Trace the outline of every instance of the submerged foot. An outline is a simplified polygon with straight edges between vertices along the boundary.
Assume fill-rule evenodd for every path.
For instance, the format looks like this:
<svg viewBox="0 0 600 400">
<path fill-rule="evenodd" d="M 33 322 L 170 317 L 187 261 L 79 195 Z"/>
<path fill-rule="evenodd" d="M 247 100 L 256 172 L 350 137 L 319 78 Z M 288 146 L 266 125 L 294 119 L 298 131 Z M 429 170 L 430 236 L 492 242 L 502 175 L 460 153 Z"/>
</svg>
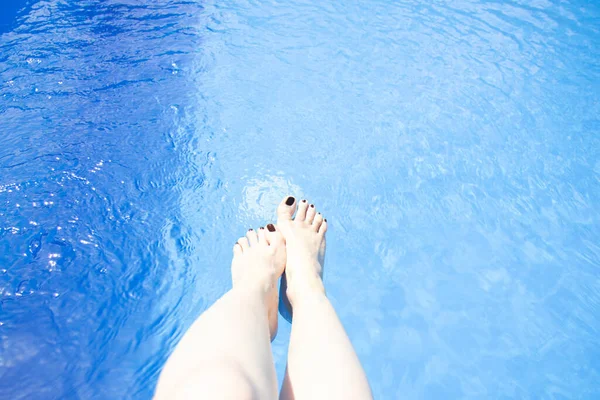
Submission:
<svg viewBox="0 0 600 400">
<path fill-rule="evenodd" d="M 234 289 L 249 290 L 258 290 L 264 297 L 268 312 L 269 327 L 271 340 L 275 338 L 278 326 L 277 306 L 278 302 L 277 289 L 277 281 L 283 272 L 286 260 L 286 247 L 282 235 L 272 223 L 265 228 L 261 228 L 257 231 L 250 229 L 244 237 L 240 238 L 233 248 L 234 254 L 232 264 L 232 279 Z"/>
<path fill-rule="evenodd" d="M 280 310 L 289 321 L 294 303 L 304 296 L 314 293 L 325 293 L 322 278 L 326 244 L 325 235 L 327 228 L 327 222 L 313 204 L 309 204 L 306 200 L 301 200 L 298 205 L 294 197 L 286 197 L 279 206 L 277 211 L 278 217 L 277 225 L 286 241 L 287 260 L 282 287 Z M 285 315 L 286 310 L 289 316 Z"/>
</svg>

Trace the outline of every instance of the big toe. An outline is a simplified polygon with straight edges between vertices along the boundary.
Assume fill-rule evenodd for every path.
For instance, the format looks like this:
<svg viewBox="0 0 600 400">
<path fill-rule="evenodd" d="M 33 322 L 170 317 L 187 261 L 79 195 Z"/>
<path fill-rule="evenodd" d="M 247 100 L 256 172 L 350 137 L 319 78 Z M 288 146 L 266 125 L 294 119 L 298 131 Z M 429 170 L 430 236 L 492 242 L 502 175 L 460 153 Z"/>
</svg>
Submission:
<svg viewBox="0 0 600 400">
<path fill-rule="evenodd" d="M 275 225 L 270 223 L 267 225 L 267 229 L 266 238 L 270 246 L 277 247 L 286 245 L 281 234 L 277 229 Z"/>
<path fill-rule="evenodd" d="M 297 207 L 297 203 L 294 197 L 290 196 L 285 197 L 277 208 L 278 225 L 280 225 L 286 221 L 291 221 L 295 212 Z"/>
</svg>

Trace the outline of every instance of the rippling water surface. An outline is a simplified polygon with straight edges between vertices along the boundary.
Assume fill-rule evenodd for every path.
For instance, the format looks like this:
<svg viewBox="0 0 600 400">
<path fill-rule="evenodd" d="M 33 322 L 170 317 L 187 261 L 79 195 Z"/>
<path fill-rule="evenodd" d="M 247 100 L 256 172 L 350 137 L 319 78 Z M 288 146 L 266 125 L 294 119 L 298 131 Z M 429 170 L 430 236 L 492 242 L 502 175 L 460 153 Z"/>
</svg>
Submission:
<svg viewBox="0 0 600 400">
<path fill-rule="evenodd" d="M 529 398 L 592 399 L 600 396 L 600 5 L 591 1 L 244 1 L 34 0 L 0 4 L 0 399 L 143 399 L 151 396 L 160 367 L 189 324 L 229 287 L 230 246 L 247 228 L 265 225 L 280 198 L 289 192 L 317 203 L 331 222 L 326 277 L 329 293 L 366 369 L 377 399 Z M 279 378 L 284 369 L 289 326 L 283 322 L 274 349 Z"/>
</svg>

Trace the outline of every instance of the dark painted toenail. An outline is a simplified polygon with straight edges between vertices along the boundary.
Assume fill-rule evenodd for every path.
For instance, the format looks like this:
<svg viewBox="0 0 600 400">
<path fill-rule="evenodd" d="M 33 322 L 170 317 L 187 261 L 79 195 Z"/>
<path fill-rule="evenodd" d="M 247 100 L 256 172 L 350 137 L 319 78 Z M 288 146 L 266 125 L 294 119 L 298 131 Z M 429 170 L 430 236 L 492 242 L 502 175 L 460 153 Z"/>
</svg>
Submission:
<svg viewBox="0 0 600 400">
<path fill-rule="evenodd" d="M 324 219 L 324 222 L 327 222 L 327 219 Z"/>
<path fill-rule="evenodd" d="M 318 211 L 318 215 L 321 215 L 320 211 L 319 213 Z"/>
<path fill-rule="evenodd" d="M 258 229 L 263 230 L 264 230 L 264 227 L 261 227 Z"/>
<path fill-rule="evenodd" d="M 303 198 L 302 203 L 306 203 L 308 201 L 304 199 Z"/>
<path fill-rule="evenodd" d="M 275 232 L 276 229 L 274 225 L 273 224 L 269 224 L 268 223 L 267 228 L 270 232 Z"/>
<path fill-rule="evenodd" d="M 247 230 L 249 231 L 253 231 L 253 229 L 251 228 L 249 229 Z"/>
<path fill-rule="evenodd" d="M 314 204 L 311 204 L 310 207 L 313 208 L 315 207 Z"/>
<path fill-rule="evenodd" d="M 290 206 L 294 204 L 295 200 L 295 198 L 290 196 L 291 197 L 288 197 L 286 201 L 286 205 Z"/>
</svg>

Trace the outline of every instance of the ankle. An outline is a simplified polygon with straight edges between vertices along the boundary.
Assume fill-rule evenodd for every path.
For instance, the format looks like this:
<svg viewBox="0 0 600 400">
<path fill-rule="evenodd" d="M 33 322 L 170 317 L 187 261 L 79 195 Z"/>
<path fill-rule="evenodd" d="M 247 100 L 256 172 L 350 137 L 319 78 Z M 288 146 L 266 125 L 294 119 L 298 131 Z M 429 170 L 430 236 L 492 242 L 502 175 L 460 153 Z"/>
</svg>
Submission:
<svg viewBox="0 0 600 400">
<path fill-rule="evenodd" d="M 241 297 L 248 298 L 254 298 L 262 300 L 265 300 L 271 286 L 268 282 L 253 281 L 255 282 L 241 282 L 232 286 L 232 291 Z"/>
<path fill-rule="evenodd" d="M 300 288 L 288 286 L 286 293 L 291 305 L 294 309 L 300 304 L 307 302 L 312 302 L 319 299 L 326 298 L 326 292 L 323 284 L 321 280 L 319 280 L 306 285 Z"/>
</svg>

